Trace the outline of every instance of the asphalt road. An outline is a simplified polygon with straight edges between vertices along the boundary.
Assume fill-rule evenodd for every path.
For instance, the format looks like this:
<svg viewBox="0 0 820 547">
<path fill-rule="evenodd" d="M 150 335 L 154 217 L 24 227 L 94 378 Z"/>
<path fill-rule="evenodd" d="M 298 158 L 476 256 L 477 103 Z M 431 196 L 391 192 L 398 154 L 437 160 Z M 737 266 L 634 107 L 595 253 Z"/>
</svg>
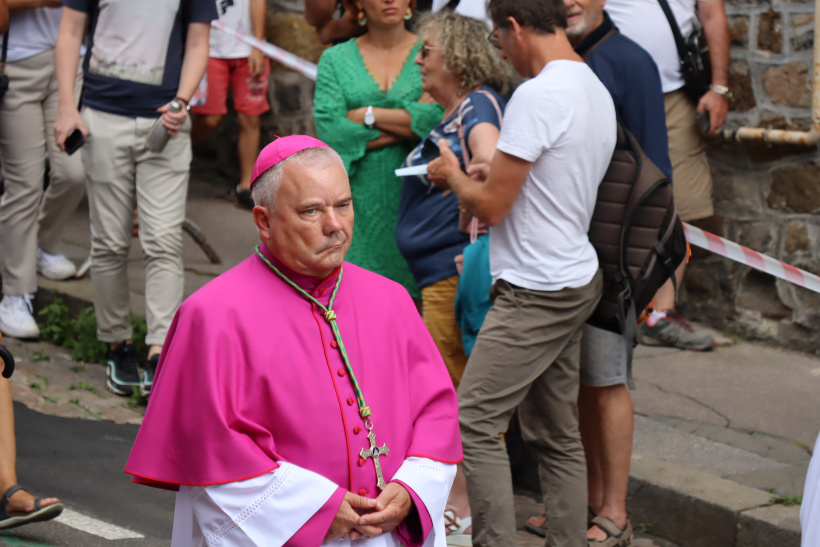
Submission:
<svg viewBox="0 0 820 547">
<path fill-rule="evenodd" d="M 0 542 L 9 547 L 26 546 L 92 547 L 116 545 L 125 547 L 138 546 L 166 546 L 170 544 L 173 517 L 174 493 L 129 483 L 130 477 L 122 472 L 138 428 L 134 425 L 120 425 L 107 421 L 78 420 L 41 414 L 15 402 L 15 420 L 17 433 L 18 481 L 37 496 L 58 496 L 77 521 L 76 513 L 88 517 L 134 532 L 145 537 L 112 541 L 98 535 L 80 531 L 62 522 L 53 521 L 28 525 L 0 533 Z"/>
</svg>

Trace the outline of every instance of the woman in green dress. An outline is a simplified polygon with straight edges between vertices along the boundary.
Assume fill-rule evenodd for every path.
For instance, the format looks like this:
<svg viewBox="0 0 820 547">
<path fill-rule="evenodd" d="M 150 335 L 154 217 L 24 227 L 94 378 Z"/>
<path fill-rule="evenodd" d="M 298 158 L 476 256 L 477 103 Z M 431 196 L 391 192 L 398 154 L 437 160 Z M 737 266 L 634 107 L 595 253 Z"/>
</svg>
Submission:
<svg viewBox="0 0 820 547">
<path fill-rule="evenodd" d="M 317 136 L 336 150 L 343 159 L 349 175 L 356 216 L 352 244 L 347 255 L 348 261 L 399 282 L 415 297 L 420 296 L 412 275 L 396 244 L 395 232 L 402 182 L 394 173 L 417 143 L 441 120 L 443 109 L 422 92 L 420 71 L 414 61 L 420 46 L 418 36 L 407 30 L 404 22 L 412 17 L 412 0 L 357 0 L 358 22 L 368 28 L 365 34 L 326 50 L 320 59 L 314 101 Z"/>
</svg>

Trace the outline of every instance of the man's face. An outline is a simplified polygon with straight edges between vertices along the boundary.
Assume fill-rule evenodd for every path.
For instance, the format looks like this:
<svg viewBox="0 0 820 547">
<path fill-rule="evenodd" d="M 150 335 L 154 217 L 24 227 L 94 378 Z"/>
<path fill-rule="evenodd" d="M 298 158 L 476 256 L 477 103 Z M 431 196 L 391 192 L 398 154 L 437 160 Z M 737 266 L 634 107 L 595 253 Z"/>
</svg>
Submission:
<svg viewBox="0 0 820 547">
<path fill-rule="evenodd" d="M 603 22 L 603 9 L 605 4 L 605 0 L 565 0 L 565 5 L 567 10 L 568 22 L 566 33 L 572 44 L 577 44 Z"/>
<path fill-rule="evenodd" d="M 500 56 L 504 59 L 509 61 L 518 74 L 524 77 L 531 77 L 532 75 L 528 73 L 527 63 L 525 61 L 525 56 L 520 50 L 520 41 L 516 39 L 515 28 L 505 27 L 504 28 L 494 27 L 488 38 L 493 46 L 500 50 Z"/>
<path fill-rule="evenodd" d="M 298 273 L 324 279 L 340 266 L 351 244 L 354 216 L 351 191 L 346 173 L 340 164 L 334 163 L 327 167 L 319 168 L 293 161 L 283 165 L 282 180 L 275 202 L 274 212 L 270 214 L 266 207 L 258 206 L 254 208 L 254 219 L 259 229 L 260 237 L 274 256 L 290 269 Z"/>
</svg>

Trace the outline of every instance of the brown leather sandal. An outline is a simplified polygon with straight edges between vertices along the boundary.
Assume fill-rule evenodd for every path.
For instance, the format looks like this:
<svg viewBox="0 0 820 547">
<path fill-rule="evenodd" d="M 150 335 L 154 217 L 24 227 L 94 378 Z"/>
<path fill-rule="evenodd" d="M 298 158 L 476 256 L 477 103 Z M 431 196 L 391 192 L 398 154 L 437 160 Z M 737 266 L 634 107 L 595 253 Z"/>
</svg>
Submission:
<svg viewBox="0 0 820 547">
<path fill-rule="evenodd" d="M 588 547 L 628 547 L 632 544 L 633 534 L 633 528 L 628 518 L 624 530 L 620 529 L 611 519 L 598 515 L 591 519 L 590 526 L 596 526 L 607 534 L 607 538 L 601 541 L 591 538 L 587 538 L 587 543 Z"/>
</svg>

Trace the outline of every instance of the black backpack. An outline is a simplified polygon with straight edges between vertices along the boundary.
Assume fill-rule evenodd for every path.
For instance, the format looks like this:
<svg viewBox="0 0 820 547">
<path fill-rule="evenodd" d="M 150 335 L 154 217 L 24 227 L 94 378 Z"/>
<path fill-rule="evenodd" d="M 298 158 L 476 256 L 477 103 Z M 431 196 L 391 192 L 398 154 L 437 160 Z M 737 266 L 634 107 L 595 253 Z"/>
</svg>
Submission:
<svg viewBox="0 0 820 547">
<path fill-rule="evenodd" d="M 603 296 L 587 323 L 628 337 L 630 352 L 635 343 L 637 314 L 646 308 L 659 288 L 671 277 L 677 289 L 674 272 L 686 256 L 686 241 L 683 226 L 676 212 L 671 183 L 660 169 L 648 158 L 632 135 L 619 121 L 616 147 L 605 176 L 599 187 L 596 204 L 589 231 L 589 238 L 597 253 L 604 280 Z"/>
</svg>

